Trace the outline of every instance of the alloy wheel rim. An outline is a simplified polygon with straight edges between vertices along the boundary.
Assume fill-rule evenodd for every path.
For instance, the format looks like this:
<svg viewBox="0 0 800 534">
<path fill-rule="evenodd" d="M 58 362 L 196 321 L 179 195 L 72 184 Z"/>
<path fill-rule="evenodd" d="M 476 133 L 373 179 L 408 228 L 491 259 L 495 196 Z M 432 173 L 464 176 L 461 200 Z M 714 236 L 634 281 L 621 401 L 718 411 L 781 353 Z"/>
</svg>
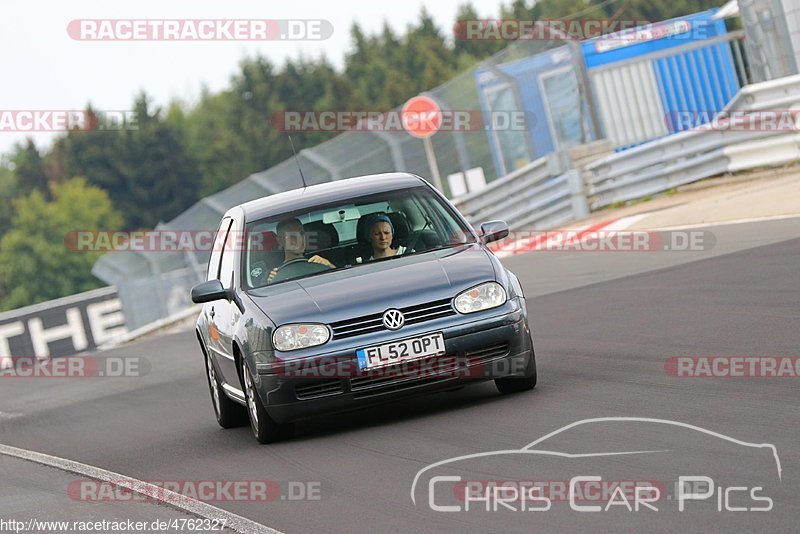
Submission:
<svg viewBox="0 0 800 534">
<path fill-rule="evenodd" d="M 207 360 L 208 374 L 210 386 L 211 386 L 212 398 L 216 414 L 219 416 L 220 410 L 219 387 L 216 378 L 215 372 L 212 361 L 208 358 Z"/>
<path fill-rule="evenodd" d="M 254 425 L 254 427 L 257 431 L 258 425 L 258 417 L 257 408 L 255 403 L 254 388 L 253 383 L 248 371 L 245 368 L 244 373 L 246 394 L 248 407 L 251 419 Z"/>
</svg>

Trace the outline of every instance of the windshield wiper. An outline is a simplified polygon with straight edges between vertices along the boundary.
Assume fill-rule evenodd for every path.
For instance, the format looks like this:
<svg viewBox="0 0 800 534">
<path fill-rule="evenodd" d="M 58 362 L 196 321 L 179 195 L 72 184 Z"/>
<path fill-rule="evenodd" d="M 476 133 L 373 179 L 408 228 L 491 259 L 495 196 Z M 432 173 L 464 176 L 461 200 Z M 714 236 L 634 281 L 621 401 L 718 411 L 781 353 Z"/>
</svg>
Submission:
<svg viewBox="0 0 800 534">
<path fill-rule="evenodd" d="M 425 249 L 417 251 L 416 250 L 412 252 L 410 248 L 408 253 L 402 255 L 398 255 L 387 259 L 403 258 L 405 257 L 419 255 L 463 246 L 469 245 L 475 242 L 466 242 L 464 243 L 450 243 L 432 248 Z"/>
</svg>

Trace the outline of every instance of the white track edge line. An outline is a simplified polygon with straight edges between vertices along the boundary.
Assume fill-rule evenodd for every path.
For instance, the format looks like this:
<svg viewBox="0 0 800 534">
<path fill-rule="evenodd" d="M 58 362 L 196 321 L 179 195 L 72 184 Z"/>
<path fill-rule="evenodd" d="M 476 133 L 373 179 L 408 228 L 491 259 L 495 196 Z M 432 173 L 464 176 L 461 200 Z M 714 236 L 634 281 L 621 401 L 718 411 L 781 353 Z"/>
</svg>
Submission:
<svg viewBox="0 0 800 534">
<path fill-rule="evenodd" d="M 133 478 L 90 465 L 37 452 L 0 444 L 0 454 L 51 467 L 71 473 L 81 475 L 141 494 L 157 501 L 162 504 L 187 513 L 224 524 L 226 529 L 243 534 L 282 534 L 281 532 L 248 519 L 208 504 Z"/>
<path fill-rule="evenodd" d="M 714 221 L 680 225 L 667 226 L 655 228 L 641 228 L 640 231 L 668 231 L 721 226 L 774 221 L 800 218 L 800 214 L 783 214 L 781 215 L 767 216 L 746 218 L 723 221 Z M 649 212 L 642 215 L 648 215 L 657 213 L 659 212 Z M 637 220 L 633 222 L 639 222 Z"/>
</svg>

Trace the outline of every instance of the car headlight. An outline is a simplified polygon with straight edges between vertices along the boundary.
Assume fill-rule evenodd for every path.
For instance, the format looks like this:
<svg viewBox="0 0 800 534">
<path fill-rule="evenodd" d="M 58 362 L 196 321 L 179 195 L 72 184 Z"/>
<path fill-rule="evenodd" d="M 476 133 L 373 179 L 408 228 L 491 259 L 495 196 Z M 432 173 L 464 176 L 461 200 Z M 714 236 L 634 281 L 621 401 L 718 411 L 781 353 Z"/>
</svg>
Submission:
<svg viewBox="0 0 800 534">
<path fill-rule="evenodd" d="M 498 307 L 505 303 L 507 299 L 506 293 L 503 287 L 499 284 L 495 282 L 487 282 L 464 291 L 455 298 L 454 305 L 457 311 L 463 314 L 466 314 Z"/>
<path fill-rule="evenodd" d="M 330 337 L 330 331 L 324 324 L 290 324 L 278 327 L 273 334 L 273 343 L 275 348 L 280 351 L 288 351 L 317 346 L 326 343 Z"/>
</svg>

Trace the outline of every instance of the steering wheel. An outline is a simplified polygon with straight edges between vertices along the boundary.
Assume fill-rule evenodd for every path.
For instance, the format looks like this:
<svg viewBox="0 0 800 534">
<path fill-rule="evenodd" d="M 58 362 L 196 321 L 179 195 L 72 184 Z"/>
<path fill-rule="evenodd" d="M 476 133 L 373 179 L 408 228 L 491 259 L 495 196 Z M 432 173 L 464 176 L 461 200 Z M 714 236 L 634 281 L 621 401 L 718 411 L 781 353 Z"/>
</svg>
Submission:
<svg viewBox="0 0 800 534">
<path fill-rule="evenodd" d="M 325 271 L 331 268 L 321 263 L 311 262 L 304 258 L 297 258 L 283 264 L 277 268 L 276 274 L 271 283 L 275 283 L 286 280 Z"/>
</svg>

